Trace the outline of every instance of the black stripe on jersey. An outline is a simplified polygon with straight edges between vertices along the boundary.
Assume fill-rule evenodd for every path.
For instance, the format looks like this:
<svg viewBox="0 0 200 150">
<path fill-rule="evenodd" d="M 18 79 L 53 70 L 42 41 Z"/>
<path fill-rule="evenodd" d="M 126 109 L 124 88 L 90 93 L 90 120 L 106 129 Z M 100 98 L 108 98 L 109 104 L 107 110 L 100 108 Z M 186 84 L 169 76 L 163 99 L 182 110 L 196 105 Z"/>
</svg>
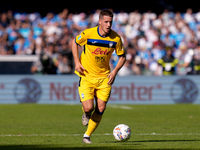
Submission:
<svg viewBox="0 0 200 150">
<path fill-rule="evenodd" d="M 83 50 L 85 55 L 86 51 L 85 53 L 86 50 L 85 49 L 85 44 Z"/>
<path fill-rule="evenodd" d="M 80 76 L 79 81 L 79 86 L 80 88 L 81 80 L 82 78 Z"/>
<path fill-rule="evenodd" d="M 110 41 L 104 40 L 90 39 L 88 39 L 87 42 L 88 45 L 99 46 L 101 47 L 114 48 L 116 47 L 117 42 Z"/>
</svg>

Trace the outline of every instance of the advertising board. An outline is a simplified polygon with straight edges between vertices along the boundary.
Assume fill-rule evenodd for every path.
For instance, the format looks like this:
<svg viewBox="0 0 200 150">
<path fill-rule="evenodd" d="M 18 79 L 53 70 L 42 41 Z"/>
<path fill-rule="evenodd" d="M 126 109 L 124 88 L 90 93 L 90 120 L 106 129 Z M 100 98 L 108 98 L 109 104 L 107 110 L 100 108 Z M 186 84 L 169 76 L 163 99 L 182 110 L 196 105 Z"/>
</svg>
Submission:
<svg viewBox="0 0 200 150">
<path fill-rule="evenodd" d="M 109 104 L 166 104 L 185 103 L 189 103 L 200 104 L 200 98 L 199 94 L 200 86 L 200 76 L 171 76 L 167 77 L 159 76 L 134 76 L 120 77 L 118 76 L 115 81 L 113 85 L 111 94 Z M 11 104 L 26 103 L 49 104 L 80 104 L 78 92 L 78 84 L 79 78 L 75 75 L 14 75 L 6 76 L 2 75 L 4 76 L 0 76 L 0 104 Z"/>
</svg>

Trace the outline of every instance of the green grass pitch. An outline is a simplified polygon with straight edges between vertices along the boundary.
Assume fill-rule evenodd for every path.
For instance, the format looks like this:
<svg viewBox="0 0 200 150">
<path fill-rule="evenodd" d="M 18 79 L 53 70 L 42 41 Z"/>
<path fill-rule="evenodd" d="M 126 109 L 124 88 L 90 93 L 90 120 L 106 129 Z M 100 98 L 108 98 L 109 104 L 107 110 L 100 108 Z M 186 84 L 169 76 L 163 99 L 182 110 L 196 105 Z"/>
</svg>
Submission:
<svg viewBox="0 0 200 150">
<path fill-rule="evenodd" d="M 91 138 L 92 144 L 90 145 L 82 143 L 82 136 L 86 129 L 86 127 L 82 125 L 81 120 L 82 112 L 81 105 L 48 105 L 26 104 L 22 104 L 18 105 L 0 105 L 0 150 L 5 149 L 16 149 L 20 150 L 29 149 L 72 149 L 76 150 L 83 149 L 96 149 L 94 150 L 103 149 L 136 149 L 176 149 L 181 150 L 200 149 L 200 105 L 181 104 L 171 105 L 108 105 L 101 122 L 99 126 Z M 115 126 L 121 123 L 126 124 L 131 128 L 132 134 L 128 142 L 117 142 L 113 137 L 112 132 Z"/>
</svg>

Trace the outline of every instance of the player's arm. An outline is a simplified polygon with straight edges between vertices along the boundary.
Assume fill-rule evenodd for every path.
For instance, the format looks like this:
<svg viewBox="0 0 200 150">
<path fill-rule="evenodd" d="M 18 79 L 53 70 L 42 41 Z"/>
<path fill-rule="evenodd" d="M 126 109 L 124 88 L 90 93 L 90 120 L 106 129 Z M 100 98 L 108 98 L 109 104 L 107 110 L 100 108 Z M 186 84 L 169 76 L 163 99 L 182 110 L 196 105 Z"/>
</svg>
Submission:
<svg viewBox="0 0 200 150">
<path fill-rule="evenodd" d="M 124 64 L 126 60 L 125 54 L 124 54 L 120 56 L 119 55 L 119 59 L 118 62 L 116 66 L 113 70 L 108 76 L 108 78 L 110 78 L 108 82 L 108 85 L 112 85 L 114 83 L 115 79 L 116 76 L 118 72 L 122 67 Z"/>
<path fill-rule="evenodd" d="M 82 65 L 79 58 L 78 51 L 78 44 L 76 42 L 76 38 L 74 38 L 72 42 L 72 52 L 74 59 L 75 66 L 75 70 L 81 74 L 84 74 L 84 71 L 85 69 Z"/>
<path fill-rule="evenodd" d="M 118 72 L 122 67 L 124 64 L 126 60 L 125 51 L 123 47 L 121 38 L 119 38 L 119 41 L 117 43 L 115 53 L 116 51 L 116 53 L 119 57 L 119 58 L 118 62 L 116 66 L 109 75 L 108 78 L 110 78 L 108 82 L 108 85 L 112 85 L 114 83 L 115 79 L 116 76 Z"/>
<path fill-rule="evenodd" d="M 80 61 L 78 53 L 78 46 L 82 46 L 86 44 L 87 40 L 86 31 L 83 31 L 83 32 L 72 40 L 72 52 L 74 59 L 75 66 L 75 70 L 81 74 L 82 75 L 84 75 L 85 68 L 83 67 Z"/>
</svg>

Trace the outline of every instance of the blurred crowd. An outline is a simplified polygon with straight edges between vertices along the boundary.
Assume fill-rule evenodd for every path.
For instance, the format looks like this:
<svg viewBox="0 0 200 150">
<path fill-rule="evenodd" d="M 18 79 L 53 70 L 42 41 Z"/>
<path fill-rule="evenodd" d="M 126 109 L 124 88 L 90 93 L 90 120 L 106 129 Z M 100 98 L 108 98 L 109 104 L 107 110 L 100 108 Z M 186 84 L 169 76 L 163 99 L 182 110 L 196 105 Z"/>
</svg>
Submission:
<svg viewBox="0 0 200 150">
<path fill-rule="evenodd" d="M 119 73 L 120 76 L 131 75 L 163 75 L 163 70 L 169 70 L 173 67 L 174 69 L 172 74 L 182 75 L 191 74 L 200 74 L 200 12 L 194 12 L 189 7 L 184 13 L 178 12 L 172 12 L 166 9 L 161 13 L 159 14 L 149 11 L 142 13 L 136 10 L 129 13 L 123 11 L 115 12 L 114 14 L 113 29 L 121 36 L 126 52 L 127 61 Z M 33 74 L 39 73 L 46 74 L 72 74 L 74 70 L 73 58 L 71 48 L 71 44 L 73 37 L 77 36 L 82 31 L 87 28 L 97 26 L 98 24 L 100 9 L 96 9 L 95 12 L 87 14 L 85 13 L 70 13 L 67 9 L 63 9 L 60 13 L 56 14 L 52 12 L 48 12 L 43 18 L 39 13 L 15 13 L 10 10 L 0 13 L 0 55 L 36 55 L 39 57 L 39 61 L 33 63 L 31 70 Z M 177 63 L 169 64 L 172 62 L 164 62 L 166 55 L 170 48 L 172 57 L 177 60 Z M 110 64 L 112 70 L 118 61 L 118 56 L 113 52 Z M 80 46 L 80 54 L 82 50 Z"/>
</svg>

